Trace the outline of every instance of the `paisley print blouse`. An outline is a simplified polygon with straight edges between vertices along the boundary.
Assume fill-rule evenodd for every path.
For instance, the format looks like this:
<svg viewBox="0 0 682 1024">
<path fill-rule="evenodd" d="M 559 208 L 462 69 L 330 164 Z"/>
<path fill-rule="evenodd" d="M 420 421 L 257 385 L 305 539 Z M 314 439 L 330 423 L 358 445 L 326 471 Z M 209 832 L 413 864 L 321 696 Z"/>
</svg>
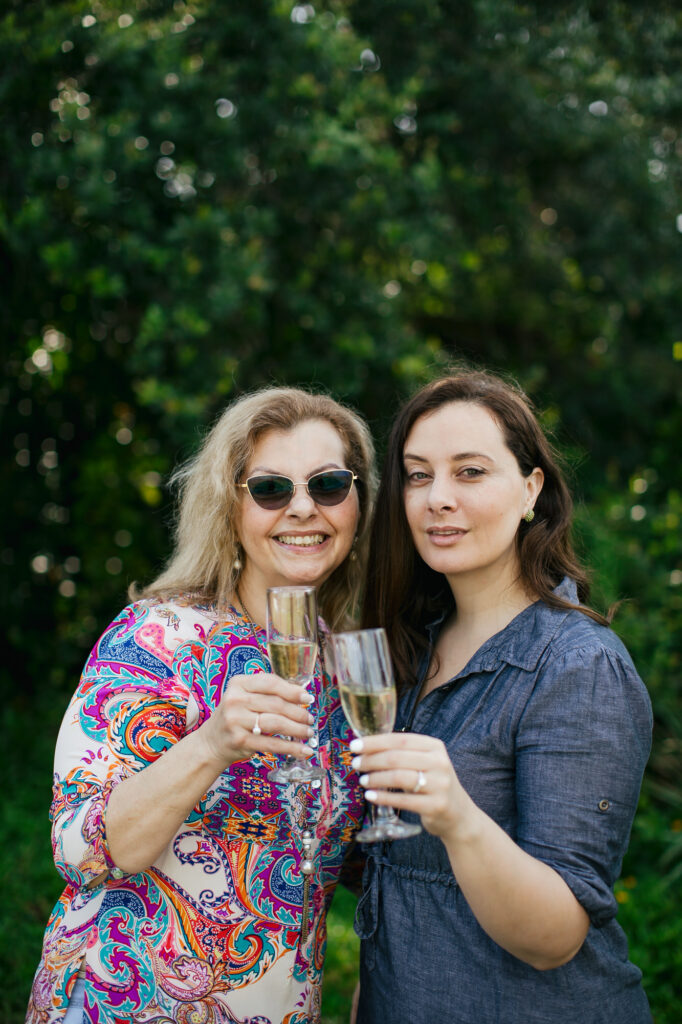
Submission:
<svg viewBox="0 0 682 1024">
<path fill-rule="evenodd" d="M 48 921 L 42 956 L 32 987 L 26 1024 L 56 1024 L 63 1019 L 79 972 L 85 977 L 85 1022 L 92 1024 L 236 1024 L 316 1024 L 320 1019 L 321 976 L 326 937 L 325 916 L 345 854 L 363 815 L 363 802 L 347 746 L 352 736 L 341 709 L 335 685 L 318 664 L 313 682 L 319 743 L 312 761 L 327 771 L 322 783 L 281 787 L 266 780 L 277 759 L 265 753 L 227 768 L 192 810 L 170 844 L 147 871 L 125 876 L 111 861 L 103 816 L 112 787 L 153 761 L 211 715 L 232 675 L 269 670 L 263 633 L 256 639 L 249 624 L 232 609 L 226 620 L 207 607 L 144 601 L 126 607 L 95 644 L 62 725 L 57 744 L 51 817 L 55 863 L 67 884 Z M 303 858 L 302 831 L 312 831 L 314 872 L 308 888 L 299 869 Z"/>
</svg>

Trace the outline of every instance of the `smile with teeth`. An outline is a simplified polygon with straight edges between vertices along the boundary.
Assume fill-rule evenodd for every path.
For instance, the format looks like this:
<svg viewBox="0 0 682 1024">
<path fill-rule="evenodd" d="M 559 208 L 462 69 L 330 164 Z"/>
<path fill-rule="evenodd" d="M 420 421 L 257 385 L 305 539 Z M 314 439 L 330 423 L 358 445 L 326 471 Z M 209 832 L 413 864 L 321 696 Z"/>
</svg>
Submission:
<svg viewBox="0 0 682 1024">
<path fill-rule="evenodd" d="M 459 528 L 454 527 L 450 528 L 431 528 L 427 530 L 427 533 L 432 536 L 446 536 L 463 534 L 467 532 L 466 530 Z"/>
<path fill-rule="evenodd" d="M 279 543 L 296 546 L 307 547 L 318 545 L 324 542 L 327 535 L 321 534 L 295 535 L 280 535 L 275 538 Z"/>
</svg>

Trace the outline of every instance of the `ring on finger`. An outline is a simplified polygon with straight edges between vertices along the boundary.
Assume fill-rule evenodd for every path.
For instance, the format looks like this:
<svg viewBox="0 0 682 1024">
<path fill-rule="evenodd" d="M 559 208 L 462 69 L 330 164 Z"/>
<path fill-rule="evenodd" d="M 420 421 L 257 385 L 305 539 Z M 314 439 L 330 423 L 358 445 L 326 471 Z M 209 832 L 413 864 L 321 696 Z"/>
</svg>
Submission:
<svg viewBox="0 0 682 1024">
<path fill-rule="evenodd" d="M 257 712 L 255 722 L 251 730 L 253 734 L 257 736 L 261 735 L 262 731 L 259 724 L 259 720 L 260 716 Z"/>
<path fill-rule="evenodd" d="M 415 785 L 412 791 L 414 793 L 420 793 L 425 789 L 426 785 L 426 777 L 424 772 L 420 770 L 417 770 L 417 780 Z"/>
</svg>

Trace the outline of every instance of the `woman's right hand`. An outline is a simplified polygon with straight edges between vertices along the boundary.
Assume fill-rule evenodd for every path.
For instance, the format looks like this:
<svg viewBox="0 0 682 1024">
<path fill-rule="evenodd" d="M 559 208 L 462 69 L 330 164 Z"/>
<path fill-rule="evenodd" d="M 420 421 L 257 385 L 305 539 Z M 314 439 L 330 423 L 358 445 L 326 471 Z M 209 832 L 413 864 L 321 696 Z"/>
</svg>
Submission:
<svg viewBox="0 0 682 1024">
<path fill-rule="evenodd" d="M 305 688 L 287 681 L 271 673 L 260 672 L 232 676 L 216 709 L 199 730 L 210 756 L 223 768 L 237 761 L 250 759 L 256 752 L 261 752 L 305 758 L 310 757 L 314 751 L 305 743 L 314 733 L 314 718 L 306 708 L 314 699 Z M 257 723 L 260 733 L 253 731 Z"/>
</svg>

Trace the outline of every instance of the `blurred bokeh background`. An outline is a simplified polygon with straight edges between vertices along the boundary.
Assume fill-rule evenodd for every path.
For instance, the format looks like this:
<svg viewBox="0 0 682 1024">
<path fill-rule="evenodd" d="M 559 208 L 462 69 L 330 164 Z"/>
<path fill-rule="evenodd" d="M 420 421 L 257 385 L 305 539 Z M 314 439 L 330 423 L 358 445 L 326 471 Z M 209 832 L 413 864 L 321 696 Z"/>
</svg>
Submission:
<svg viewBox="0 0 682 1024">
<path fill-rule="evenodd" d="M 682 696 L 681 660 L 682 576 L 680 451 L 682 371 L 682 12 L 678 3 L 475 0 L 120 0 L 4 0 L 0 15 L 0 307 L 2 459 L 2 739 L 7 767 L 0 824 L 2 1021 L 22 1021 L 44 924 L 61 885 L 51 863 L 48 820 L 52 751 L 60 718 L 90 645 L 126 600 L 127 584 L 152 577 L 168 552 L 173 503 L 164 483 L 172 466 L 192 453 L 203 430 L 232 397 L 263 382 L 306 383 L 326 388 L 367 415 L 380 448 L 395 405 L 416 386 L 461 358 L 512 374 L 526 387 L 567 461 L 578 504 L 577 541 L 595 570 L 595 604 L 624 600 L 615 621 L 652 693 L 656 716 L 655 742 L 632 842 L 617 892 L 633 958 L 642 968 L 657 1024 L 678 1024 L 682 999 Z M 326 1024 L 344 1020 L 353 977 L 352 899 L 343 896 L 333 910 L 324 1014 Z"/>
</svg>

